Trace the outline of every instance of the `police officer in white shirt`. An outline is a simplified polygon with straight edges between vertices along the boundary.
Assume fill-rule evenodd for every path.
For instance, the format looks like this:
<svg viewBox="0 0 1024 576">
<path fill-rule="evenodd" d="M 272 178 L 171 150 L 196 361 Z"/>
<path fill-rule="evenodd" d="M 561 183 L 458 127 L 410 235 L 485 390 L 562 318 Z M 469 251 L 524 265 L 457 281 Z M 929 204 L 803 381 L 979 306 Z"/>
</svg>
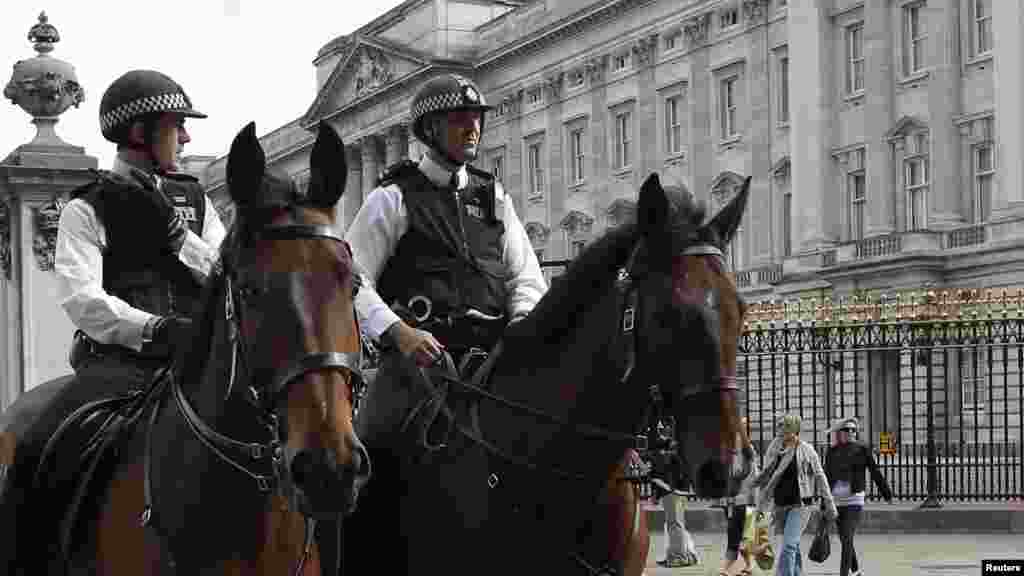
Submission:
<svg viewBox="0 0 1024 576">
<path fill-rule="evenodd" d="M 507 323 L 520 319 L 534 309 L 547 287 L 528 237 L 500 183 L 492 175 L 469 165 L 478 155 L 485 112 L 490 109 L 472 81 L 450 73 L 428 81 L 412 101 L 412 129 L 415 136 L 430 148 L 417 162 L 405 161 L 389 168 L 359 210 L 346 235 L 356 261 L 364 268 L 363 286 L 356 298 L 355 305 L 370 337 L 394 346 L 405 356 L 424 366 L 434 363 L 443 347 L 458 355 L 475 345 L 489 350 Z"/>
<path fill-rule="evenodd" d="M 415 482 L 422 483 L 428 479 L 409 477 L 423 470 L 406 470 L 403 463 L 415 450 L 398 438 L 404 417 L 411 409 L 410 360 L 423 367 L 433 364 L 445 348 L 467 374 L 470 360 L 481 361 L 473 349 L 488 351 L 500 339 L 508 324 L 529 315 L 548 288 L 527 235 L 500 183 L 490 174 L 468 165 L 477 157 L 487 106 L 473 81 L 451 73 L 427 81 L 412 103 L 412 132 L 430 149 L 417 161 L 405 161 L 388 168 L 376 188 L 366 198 L 346 234 L 355 261 L 363 270 L 355 305 L 364 332 L 379 342 L 381 364 L 357 415 L 357 431 L 373 458 L 374 470 L 346 536 L 346 567 L 355 573 L 379 568 L 379 555 L 366 552 L 384 542 L 398 542 L 388 555 L 394 572 L 405 573 L 406 565 L 401 502 Z"/>
<path fill-rule="evenodd" d="M 111 171 L 97 171 L 95 180 L 75 190 L 60 216 L 55 256 L 59 302 L 77 329 L 70 358 L 80 381 L 87 378 L 94 387 L 100 380 L 121 390 L 143 387 L 156 369 L 166 364 L 189 335 L 191 310 L 215 261 L 226 230 L 196 178 L 175 171 L 178 154 L 190 138 L 184 124 L 186 117 L 203 118 L 207 116 L 195 110 L 181 86 L 163 73 L 139 69 L 120 76 L 104 93 L 99 111 L 103 137 L 117 145 L 117 154 Z"/>
</svg>

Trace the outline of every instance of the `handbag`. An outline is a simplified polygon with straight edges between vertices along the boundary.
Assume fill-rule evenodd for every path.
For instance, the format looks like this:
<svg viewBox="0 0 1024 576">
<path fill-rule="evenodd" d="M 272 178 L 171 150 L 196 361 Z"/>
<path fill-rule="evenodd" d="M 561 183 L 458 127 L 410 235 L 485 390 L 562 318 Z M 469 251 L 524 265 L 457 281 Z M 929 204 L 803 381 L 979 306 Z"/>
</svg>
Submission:
<svg viewBox="0 0 1024 576">
<path fill-rule="evenodd" d="M 822 563 L 826 561 L 830 554 L 830 540 L 828 522 L 824 518 L 820 518 L 818 524 L 817 531 L 811 545 L 808 555 L 809 560 L 818 563 Z"/>
<path fill-rule="evenodd" d="M 766 512 L 763 513 L 759 512 L 756 517 L 756 521 L 754 533 L 754 541 L 753 554 L 758 567 L 763 571 L 770 571 L 774 565 L 775 555 L 772 547 L 770 530 L 772 525 L 772 512 Z"/>
</svg>

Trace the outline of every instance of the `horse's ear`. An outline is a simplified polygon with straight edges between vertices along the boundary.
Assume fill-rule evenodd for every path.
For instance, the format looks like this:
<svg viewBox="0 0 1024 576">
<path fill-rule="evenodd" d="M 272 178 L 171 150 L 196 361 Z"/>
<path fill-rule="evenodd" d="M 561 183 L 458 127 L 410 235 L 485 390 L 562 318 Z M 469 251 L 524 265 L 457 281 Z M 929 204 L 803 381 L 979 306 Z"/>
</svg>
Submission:
<svg viewBox="0 0 1024 576">
<path fill-rule="evenodd" d="M 644 182 L 641 187 L 637 209 L 637 223 L 640 231 L 643 235 L 648 236 L 664 232 L 668 221 L 669 205 L 668 197 L 661 185 L 657 173 L 652 173 Z"/>
<path fill-rule="evenodd" d="M 321 121 L 318 128 L 318 134 L 311 153 L 310 164 L 310 185 L 308 198 L 311 204 L 319 208 L 328 209 L 335 205 L 344 192 L 348 173 L 345 150 L 343 142 L 334 129 L 326 122 Z"/>
<path fill-rule="evenodd" d="M 254 122 L 250 122 L 237 134 L 232 143 L 227 161 L 226 172 L 226 179 L 230 195 L 232 199 L 238 207 L 243 208 L 261 201 L 258 191 L 263 179 L 266 162 L 265 155 L 256 135 Z"/>
<path fill-rule="evenodd" d="M 718 212 L 704 228 L 712 229 L 723 245 L 729 245 L 740 225 L 748 203 L 750 185 L 752 177 L 748 176 L 745 180 L 738 193 L 731 199 L 729 203 Z"/>
</svg>

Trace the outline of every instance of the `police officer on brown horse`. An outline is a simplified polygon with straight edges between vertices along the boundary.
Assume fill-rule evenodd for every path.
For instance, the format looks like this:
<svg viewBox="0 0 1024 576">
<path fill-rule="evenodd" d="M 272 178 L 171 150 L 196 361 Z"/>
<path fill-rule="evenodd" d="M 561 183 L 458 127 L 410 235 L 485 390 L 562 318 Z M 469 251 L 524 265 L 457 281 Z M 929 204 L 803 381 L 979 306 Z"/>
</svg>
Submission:
<svg viewBox="0 0 1024 576">
<path fill-rule="evenodd" d="M 402 438 L 397 437 L 403 416 L 413 407 L 400 399 L 409 392 L 412 362 L 421 367 L 434 365 L 446 349 L 465 374 L 500 339 L 509 323 L 527 316 L 548 289 L 527 234 L 502 186 L 492 175 L 469 164 L 477 158 L 486 112 L 490 108 L 471 79 L 448 73 L 426 82 L 412 102 L 412 132 L 429 149 L 417 160 L 407 160 L 388 168 L 359 210 L 346 235 L 356 261 L 363 269 L 362 287 L 354 302 L 367 335 L 380 342 L 382 362 L 375 382 L 371 384 L 357 420 L 358 432 L 374 459 L 374 475 L 356 515 L 372 515 L 380 526 L 358 521 L 346 534 L 361 533 L 386 542 L 399 541 L 393 531 L 398 523 L 398 502 L 414 480 L 402 477 L 394 453 L 405 450 Z"/>
<path fill-rule="evenodd" d="M 215 260 L 226 230 L 195 177 L 175 171 L 178 153 L 190 139 L 184 119 L 207 117 L 194 109 L 182 87 L 169 77 L 157 71 L 135 70 L 120 76 L 104 93 L 99 111 L 103 137 L 117 145 L 117 155 L 110 171 L 97 171 L 94 181 L 74 191 L 60 218 L 55 258 L 60 303 L 77 328 L 71 360 L 82 385 L 98 386 L 97 380 L 121 390 L 145 386 L 156 367 L 166 364 L 188 333 L 192 306 Z"/>
<path fill-rule="evenodd" d="M 160 72 L 136 69 L 117 78 L 102 96 L 99 121 L 103 136 L 118 146 L 112 169 L 96 171 L 93 181 L 73 191 L 60 216 L 55 254 L 57 299 L 76 328 L 70 360 L 77 377 L 49 382 L 26 394 L 20 410 L 29 415 L 18 435 L 18 461 L 0 505 L 4 517 L 0 532 L 13 525 L 21 540 L 0 556 L 0 565 L 15 563 L 14 554 L 48 557 L 59 563 L 60 554 L 81 546 L 92 530 L 75 523 L 90 491 L 83 487 L 101 485 L 106 480 L 97 464 L 113 453 L 113 439 L 123 437 L 135 420 L 131 415 L 155 395 L 142 395 L 189 336 L 191 309 L 215 261 L 226 230 L 196 179 L 176 172 L 176 158 L 189 137 L 184 124 L 186 117 L 202 118 L 180 85 Z"/>
</svg>

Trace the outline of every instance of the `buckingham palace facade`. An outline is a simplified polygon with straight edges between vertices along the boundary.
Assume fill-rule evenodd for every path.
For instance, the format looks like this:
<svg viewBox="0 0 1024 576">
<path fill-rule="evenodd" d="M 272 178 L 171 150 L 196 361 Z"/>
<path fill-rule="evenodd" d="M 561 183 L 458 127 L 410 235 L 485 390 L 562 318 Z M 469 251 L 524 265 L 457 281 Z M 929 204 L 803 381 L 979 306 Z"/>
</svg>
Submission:
<svg viewBox="0 0 1024 576">
<path fill-rule="evenodd" d="M 1017 25 L 1024 17 L 1020 3 L 989 0 L 890 0 L 882 3 L 847 0 L 409 0 L 349 35 L 330 40 L 315 57 L 317 88 L 301 117 L 261 137 L 271 163 L 303 182 L 316 123 L 330 121 L 349 147 L 350 185 L 338 210 L 347 226 L 383 168 L 422 149 L 409 130 L 410 101 L 421 83 L 433 75 L 451 70 L 474 78 L 495 110 L 487 117 L 478 165 L 501 178 L 542 260 L 571 258 L 592 238 L 630 213 L 642 179 L 657 171 L 664 182 L 682 185 L 713 208 L 725 202 L 745 176 L 753 176 L 749 211 L 728 256 L 748 299 L 924 286 L 1010 286 L 1021 278 L 1018 257 L 1024 225 L 1024 171 L 1019 160 L 1024 124 L 1024 43 Z M 224 202 L 224 157 L 208 163 L 204 178 L 216 203 Z"/>
</svg>

